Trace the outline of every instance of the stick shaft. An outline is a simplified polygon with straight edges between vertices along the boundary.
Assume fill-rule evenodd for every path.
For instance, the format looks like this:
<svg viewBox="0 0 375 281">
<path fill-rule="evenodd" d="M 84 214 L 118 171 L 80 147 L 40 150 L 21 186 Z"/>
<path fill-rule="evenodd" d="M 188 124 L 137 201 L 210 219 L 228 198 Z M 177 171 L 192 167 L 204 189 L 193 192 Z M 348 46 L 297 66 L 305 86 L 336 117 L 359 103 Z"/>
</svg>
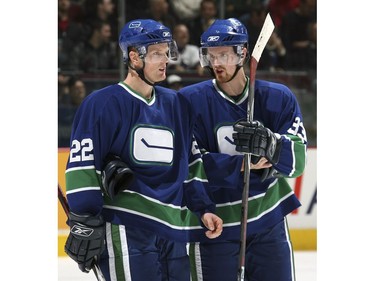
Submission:
<svg viewBox="0 0 375 281">
<path fill-rule="evenodd" d="M 65 213 L 68 217 L 69 210 L 69 207 L 67 201 L 61 188 L 59 184 L 58 187 L 58 198 L 62 207 L 63 207 Z"/>
<path fill-rule="evenodd" d="M 65 196 L 59 184 L 58 185 L 58 198 L 61 205 L 64 210 L 65 213 L 68 217 L 69 212 L 69 208 L 66 197 Z M 103 274 L 98 266 L 96 262 L 95 261 L 92 269 L 98 281 L 105 281 L 105 278 Z"/>
<path fill-rule="evenodd" d="M 269 14 L 267 14 L 265 21 L 254 48 L 250 60 L 250 65 L 249 90 L 247 112 L 247 121 L 252 122 L 253 120 L 254 104 L 255 82 L 256 71 L 260 57 L 274 29 L 274 25 L 271 18 Z M 249 193 L 250 185 L 250 173 L 251 153 L 245 153 L 244 158 L 244 186 L 242 195 L 241 218 L 241 227 L 240 246 L 239 261 L 237 281 L 244 281 L 245 269 L 246 248 L 247 226 L 248 202 Z"/>
<path fill-rule="evenodd" d="M 250 185 L 250 173 L 251 153 L 245 153 L 244 158 L 244 186 L 242 195 L 241 216 L 241 226 L 240 247 L 239 260 L 238 277 L 238 281 L 244 281 L 245 265 L 246 248 L 247 226 L 248 202 L 249 193 Z M 255 89 L 255 74 L 257 66 L 257 61 L 251 56 L 250 63 L 250 81 L 248 101 L 247 115 L 247 119 L 249 122 L 253 121 L 254 93 Z"/>
<path fill-rule="evenodd" d="M 245 181 L 242 195 L 241 216 L 241 228 L 240 245 L 239 262 L 238 277 L 238 281 L 244 281 L 245 266 L 246 248 L 247 226 L 248 201 L 249 191 L 249 184 L 250 186 L 249 180 L 245 180 L 250 178 L 250 168 L 251 154 L 245 154 L 244 159 L 244 175 Z"/>
</svg>

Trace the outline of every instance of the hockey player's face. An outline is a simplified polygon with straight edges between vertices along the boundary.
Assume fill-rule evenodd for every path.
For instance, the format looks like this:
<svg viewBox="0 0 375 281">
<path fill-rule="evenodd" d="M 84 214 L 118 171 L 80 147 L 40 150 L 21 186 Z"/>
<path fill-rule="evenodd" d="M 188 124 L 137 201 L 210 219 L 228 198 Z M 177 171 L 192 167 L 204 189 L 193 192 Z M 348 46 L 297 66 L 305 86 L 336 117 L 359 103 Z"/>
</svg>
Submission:
<svg viewBox="0 0 375 281">
<path fill-rule="evenodd" d="M 206 58 L 210 63 L 212 66 L 219 65 L 236 65 L 240 62 L 239 57 L 239 56 L 234 53 L 233 47 L 210 47 L 212 48 L 208 48 L 207 53 Z"/>
<path fill-rule="evenodd" d="M 169 49 L 167 43 L 162 43 L 160 44 L 150 45 L 148 48 L 147 53 L 144 60 L 145 62 L 145 67 L 144 71 L 145 75 L 149 81 L 158 82 L 162 81 L 166 79 L 166 71 L 168 60 Z"/>
<path fill-rule="evenodd" d="M 216 47 L 208 48 L 207 57 L 214 72 L 217 80 L 222 81 L 229 81 L 227 80 L 233 76 L 236 66 L 240 60 L 239 56 L 234 52 L 233 47 L 228 46 L 226 47 Z"/>
</svg>

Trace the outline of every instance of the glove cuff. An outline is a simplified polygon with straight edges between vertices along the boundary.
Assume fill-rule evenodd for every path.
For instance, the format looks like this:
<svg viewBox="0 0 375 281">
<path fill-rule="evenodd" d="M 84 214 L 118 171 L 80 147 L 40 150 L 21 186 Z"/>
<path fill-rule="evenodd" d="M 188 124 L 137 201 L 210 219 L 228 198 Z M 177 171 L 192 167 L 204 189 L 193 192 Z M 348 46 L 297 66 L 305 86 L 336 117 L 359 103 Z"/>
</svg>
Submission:
<svg viewBox="0 0 375 281">
<path fill-rule="evenodd" d="M 273 135 L 274 140 L 271 142 L 273 142 L 275 146 L 273 154 L 271 155 L 267 153 L 266 157 L 269 162 L 273 164 L 271 165 L 276 165 L 278 164 L 281 152 L 282 145 L 282 141 L 280 135 L 272 133 Z"/>
<path fill-rule="evenodd" d="M 79 215 L 72 212 L 69 212 L 68 216 L 70 224 L 73 223 L 80 223 L 84 225 L 96 227 L 97 226 L 102 226 L 104 223 L 103 217 L 101 215 L 97 216 L 87 215 Z"/>
</svg>

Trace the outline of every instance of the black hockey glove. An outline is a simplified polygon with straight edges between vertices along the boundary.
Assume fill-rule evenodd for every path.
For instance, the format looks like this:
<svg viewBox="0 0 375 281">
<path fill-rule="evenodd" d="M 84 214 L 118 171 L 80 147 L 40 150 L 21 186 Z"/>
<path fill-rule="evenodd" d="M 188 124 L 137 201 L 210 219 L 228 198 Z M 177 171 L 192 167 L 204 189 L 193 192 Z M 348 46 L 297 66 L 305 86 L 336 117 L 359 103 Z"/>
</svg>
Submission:
<svg viewBox="0 0 375 281">
<path fill-rule="evenodd" d="M 113 155 L 109 155 L 105 160 L 104 167 L 102 173 L 102 184 L 105 194 L 109 196 L 113 200 L 116 195 L 123 190 L 129 187 L 134 179 L 134 175 L 132 170 L 128 167 L 126 163 L 122 161 L 120 157 Z"/>
<path fill-rule="evenodd" d="M 277 139 L 276 135 L 272 131 L 265 127 L 258 121 L 254 121 L 250 122 L 241 120 L 235 123 L 233 127 L 234 127 L 233 139 L 236 146 L 236 151 L 240 152 L 249 153 L 253 154 L 257 156 L 264 157 L 271 163 L 274 165 L 278 164 L 280 154 L 281 144 L 281 140 Z"/>
<path fill-rule="evenodd" d="M 259 175 L 261 182 L 263 182 L 267 179 L 274 177 L 279 177 L 282 175 L 272 166 L 268 168 L 256 169 L 252 169 L 251 171 Z M 251 154 L 251 163 L 255 165 L 257 164 L 262 157 Z"/>
<path fill-rule="evenodd" d="M 77 262 L 80 270 L 87 273 L 93 266 L 94 261 L 99 259 L 99 257 L 104 250 L 105 244 L 105 225 L 101 216 L 95 216 L 87 215 L 81 216 L 70 212 L 68 215 L 68 219 L 67 223 L 70 227 L 70 232 L 65 245 L 65 251 L 70 258 Z"/>
<path fill-rule="evenodd" d="M 277 170 L 272 167 L 268 168 L 265 168 L 260 170 L 261 172 L 261 182 L 263 182 L 267 179 L 274 177 L 279 177 L 280 175 Z"/>
</svg>

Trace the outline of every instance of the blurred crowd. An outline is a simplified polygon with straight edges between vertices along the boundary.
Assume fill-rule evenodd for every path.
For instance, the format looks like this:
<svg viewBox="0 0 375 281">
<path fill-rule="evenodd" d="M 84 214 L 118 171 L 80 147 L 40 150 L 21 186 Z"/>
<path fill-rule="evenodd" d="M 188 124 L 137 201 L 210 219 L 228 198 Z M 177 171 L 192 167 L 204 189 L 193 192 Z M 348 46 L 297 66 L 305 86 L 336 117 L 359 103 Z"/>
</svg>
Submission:
<svg viewBox="0 0 375 281">
<path fill-rule="evenodd" d="M 254 46 L 268 11 L 275 24 L 275 29 L 263 53 L 257 70 L 272 71 L 307 71 L 315 73 L 317 65 L 316 59 L 317 55 L 317 5 L 316 0 L 242 0 L 224 1 L 223 11 L 220 0 L 138 0 L 136 1 L 124 1 L 125 17 L 124 22 L 140 18 L 150 18 L 160 22 L 169 27 L 177 44 L 180 55 L 179 60 L 168 64 L 169 73 L 175 75 L 168 79 L 174 83 L 165 82 L 169 86 L 183 87 L 181 76 L 187 73 L 197 76 L 203 76 L 204 72 L 199 63 L 199 54 L 200 36 L 211 23 L 221 15 L 225 18 L 236 17 L 246 26 L 249 34 L 249 45 L 250 53 Z M 118 44 L 119 22 L 119 1 L 111 0 L 58 0 L 58 60 L 59 76 L 58 83 L 59 119 L 59 146 L 66 146 L 73 117 L 80 102 L 89 92 L 82 78 L 83 75 L 108 72 L 117 73 L 121 64 L 121 56 Z"/>
<path fill-rule="evenodd" d="M 276 27 L 258 67 L 265 70 L 303 70 L 316 68 L 316 21 L 317 17 L 316 8 L 316 0 L 252 0 L 238 1 L 223 1 L 227 3 L 224 12 L 225 18 L 235 17 L 242 21 L 248 30 L 250 39 L 250 51 L 253 47 L 268 11 L 275 22 Z M 119 69 L 118 27 L 119 10 L 117 5 L 118 1 L 110 0 L 58 0 L 58 64 L 60 69 L 65 71 L 90 72 Z M 179 49 L 181 57 L 177 63 L 170 64 L 170 68 L 178 72 L 189 71 L 195 71 L 199 74 L 202 70 L 199 65 L 198 49 L 200 42 L 200 35 L 219 16 L 219 0 L 138 0 L 136 1 L 125 1 L 125 21 L 141 18 L 150 18 L 160 22 L 171 28 Z"/>
</svg>

